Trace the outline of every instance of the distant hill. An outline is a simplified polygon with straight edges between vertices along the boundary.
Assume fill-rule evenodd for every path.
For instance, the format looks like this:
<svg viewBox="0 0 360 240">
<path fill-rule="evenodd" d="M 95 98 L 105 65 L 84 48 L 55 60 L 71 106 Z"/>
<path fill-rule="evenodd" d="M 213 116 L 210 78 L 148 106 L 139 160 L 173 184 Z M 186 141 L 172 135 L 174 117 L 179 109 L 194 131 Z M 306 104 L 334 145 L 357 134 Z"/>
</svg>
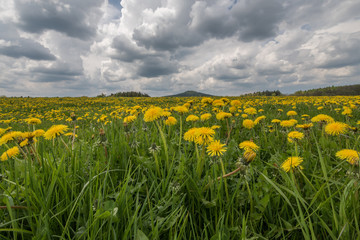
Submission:
<svg viewBox="0 0 360 240">
<path fill-rule="evenodd" d="M 194 91 L 185 91 L 185 92 L 173 95 L 164 96 L 167 97 L 210 97 L 214 95 L 211 95 L 207 94 Z"/>
<path fill-rule="evenodd" d="M 334 86 L 322 88 L 313 89 L 302 91 L 298 91 L 291 95 L 300 96 L 330 96 L 345 95 L 347 96 L 360 95 L 360 84 L 356 84 L 354 85 L 338 86 Z"/>
</svg>

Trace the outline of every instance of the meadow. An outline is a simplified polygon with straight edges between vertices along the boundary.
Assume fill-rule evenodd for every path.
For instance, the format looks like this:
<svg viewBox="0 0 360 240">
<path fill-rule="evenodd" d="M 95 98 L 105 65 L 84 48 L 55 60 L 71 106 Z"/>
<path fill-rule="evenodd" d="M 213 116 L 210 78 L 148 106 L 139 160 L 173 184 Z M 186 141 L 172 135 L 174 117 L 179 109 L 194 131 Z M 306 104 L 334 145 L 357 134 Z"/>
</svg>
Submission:
<svg viewBox="0 0 360 240">
<path fill-rule="evenodd" d="M 359 193 L 360 183 L 359 154 L 360 96 L 304 97 L 282 96 L 278 97 L 132 98 L 105 97 L 101 98 L 0 98 L 0 239 L 220 239 L 360 239 L 360 208 Z"/>
</svg>

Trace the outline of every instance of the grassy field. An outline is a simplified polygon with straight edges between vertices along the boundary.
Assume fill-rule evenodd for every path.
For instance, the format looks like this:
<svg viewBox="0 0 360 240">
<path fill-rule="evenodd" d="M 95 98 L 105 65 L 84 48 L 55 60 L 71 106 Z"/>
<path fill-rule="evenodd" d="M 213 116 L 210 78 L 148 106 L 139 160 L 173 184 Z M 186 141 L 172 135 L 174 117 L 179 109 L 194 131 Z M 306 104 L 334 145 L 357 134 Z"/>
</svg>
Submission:
<svg viewBox="0 0 360 240">
<path fill-rule="evenodd" d="M 360 239 L 360 212 L 359 189 L 360 185 L 359 152 L 360 97 L 328 97 L 159 98 L 0 98 L 0 239 L 230 239 Z"/>
</svg>

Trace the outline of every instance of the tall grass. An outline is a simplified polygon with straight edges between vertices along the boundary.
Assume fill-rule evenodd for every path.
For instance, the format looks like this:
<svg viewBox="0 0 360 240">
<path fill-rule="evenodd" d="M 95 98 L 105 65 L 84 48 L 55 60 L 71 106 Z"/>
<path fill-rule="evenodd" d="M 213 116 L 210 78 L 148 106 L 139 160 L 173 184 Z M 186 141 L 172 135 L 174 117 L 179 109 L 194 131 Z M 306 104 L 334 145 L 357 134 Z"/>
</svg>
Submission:
<svg viewBox="0 0 360 240">
<path fill-rule="evenodd" d="M 241 115 L 232 117 L 229 122 L 215 119 L 215 113 L 209 121 L 195 123 L 197 127 L 219 125 L 215 137 L 224 143 L 228 140 L 226 153 L 220 157 L 209 157 L 204 146 L 185 141 L 182 134 L 195 125 L 176 112 L 171 113 L 182 125 L 166 126 L 162 119 L 149 123 L 143 122 L 143 114 L 139 109 L 137 118 L 133 123 L 123 124 L 124 115 L 116 116 L 109 113 L 115 109 L 106 109 L 113 101 L 98 108 L 96 104 L 92 107 L 98 115 L 92 112 L 91 104 L 87 105 L 91 116 L 78 121 L 77 137 L 73 143 L 72 137 L 60 136 L 51 141 L 39 138 L 37 143 L 22 148 L 23 153 L 14 158 L 1 162 L 0 193 L 0 239 L 228 239 L 360 239 L 359 167 L 337 159 L 334 154 L 345 147 L 359 151 L 358 143 L 359 133 L 350 131 L 344 136 L 330 136 L 323 132 L 323 125 L 317 124 L 305 132 L 305 138 L 300 141 L 296 153 L 304 159 L 302 166 L 286 173 L 280 166 L 285 159 L 295 154 L 294 144 L 287 142 L 287 133 L 295 128 L 285 128 L 271 123 L 272 118 L 287 119 L 286 113 L 296 102 L 297 120 L 301 123 L 310 121 L 301 119 L 301 114 L 308 114 L 312 117 L 320 113 L 328 114 L 338 121 L 343 121 L 354 127 L 359 117 L 359 98 L 351 99 L 358 102 L 350 119 L 333 110 L 342 101 L 328 105 L 322 110 L 317 110 L 317 104 L 323 104 L 329 100 L 308 98 L 309 102 L 301 103 L 296 99 L 260 98 L 249 98 L 242 101 L 244 106 L 251 105 L 265 111 L 252 117 L 263 115 L 267 118 L 251 129 L 243 128 Z M 254 161 L 247 165 L 241 159 L 243 151 L 237 146 L 240 142 L 251 139 L 261 148 Z M 194 98 L 190 113 L 199 115 L 203 112 L 212 112 L 212 106 L 202 106 L 200 99 Z M 155 99 L 151 104 L 169 108 L 178 104 L 173 100 Z M 27 131 L 28 125 L 12 121 L 2 127 L 12 126 L 14 130 Z M 46 129 L 55 123 L 64 123 L 64 120 L 43 119 L 43 124 L 35 127 Z M 107 114 L 107 124 L 93 118 L 101 114 Z M 202 157 L 204 161 L 200 172 L 196 166 Z M 139 99 L 136 104 L 147 106 L 149 102 L 143 102 Z M 74 107 L 64 111 L 69 113 L 78 107 L 77 102 Z M 235 170 L 240 170 L 229 176 L 223 176 Z M 268 125 L 273 125 L 274 131 L 270 131 Z M 3 144 L 1 153 L 8 148 Z M 228 112 L 228 105 L 222 108 Z M 276 112 L 281 107 L 284 112 Z"/>
</svg>

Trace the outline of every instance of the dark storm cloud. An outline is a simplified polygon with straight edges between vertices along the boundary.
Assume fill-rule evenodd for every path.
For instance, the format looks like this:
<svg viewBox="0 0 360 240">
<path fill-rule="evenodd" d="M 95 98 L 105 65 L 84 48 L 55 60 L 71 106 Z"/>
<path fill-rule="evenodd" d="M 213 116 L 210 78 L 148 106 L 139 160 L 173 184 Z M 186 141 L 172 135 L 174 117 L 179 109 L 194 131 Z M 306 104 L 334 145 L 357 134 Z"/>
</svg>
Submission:
<svg viewBox="0 0 360 240">
<path fill-rule="evenodd" d="M 246 42 L 257 40 L 262 40 L 267 38 L 276 36 L 278 31 L 278 24 L 282 19 L 285 13 L 285 10 L 280 1 L 274 0 L 254 0 L 252 1 L 248 1 L 242 7 L 238 2 L 233 8 L 234 16 L 238 21 L 240 33 L 240 39 Z"/>
<path fill-rule="evenodd" d="M 169 61 L 163 58 L 157 57 L 146 57 L 146 58 L 142 60 L 138 66 L 137 73 L 138 75 L 143 77 L 150 78 L 176 73 L 178 72 L 178 68 L 176 63 L 171 61 Z"/>
<path fill-rule="evenodd" d="M 76 81 L 78 77 L 83 75 L 83 73 L 82 69 L 76 69 L 75 67 L 65 63 L 56 63 L 49 67 L 38 67 L 31 69 L 32 74 L 33 72 L 34 77 L 33 81 L 36 82 L 50 82 L 69 81 Z"/>
<path fill-rule="evenodd" d="M 52 61 L 57 58 L 51 53 L 49 49 L 45 47 L 31 39 L 21 38 L 16 30 L 15 25 L 11 23 L 6 24 L 6 23 L 0 21 L 0 55 L 3 55 L 14 58 L 19 58 L 23 57 L 34 60 L 48 60 Z"/>
<path fill-rule="evenodd" d="M 116 51 L 116 54 L 111 55 L 112 58 L 120 60 L 126 62 L 132 62 L 136 60 L 141 59 L 144 57 L 143 51 L 135 44 L 130 41 L 125 35 L 121 35 L 114 38 L 112 45 L 112 49 L 113 47 Z"/>
<path fill-rule="evenodd" d="M 339 68 L 349 66 L 355 66 L 360 64 L 360 47 L 359 49 L 360 43 L 360 34 L 355 34 L 348 39 L 339 39 L 330 43 L 331 48 L 324 49 L 323 53 L 326 53 L 328 57 L 325 61 L 318 66 L 320 68 L 330 69 L 333 68 Z"/>
<path fill-rule="evenodd" d="M 191 23 L 193 28 L 201 32 L 205 35 L 217 38 L 223 38 L 235 35 L 238 35 L 241 40 L 247 42 L 254 40 L 262 40 L 276 35 L 278 30 L 278 25 L 284 15 L 285 10 L 278 0 L 256 0 L 254 1 L 245 1 L 237 2 L 230 8 L 225 5 L 221 6 L 208 4 L 207 2 L 196 2 L 192 9 L 193 18 Z"/>
<path fill-rule="evenodd" d="M 34 60 L 47 60 L 51 61 L 56 60 L 56 57 L 50 53 L 49 49 L 48 49 L 44 47 L 38 43 L 31 40 L 19 38 L 15 41 L 11 41 L 11 45 L 7 46 L 1 46 L 0 44 L 0 54 L 8 56 L 8 57 L 17 58 L 25 57 Z"/>
<path fill-rule="evenodd" d="M 97 15 L 99 10 L 93 7 L 100 7 L 101 1 L 94 5 L 94 1 L 85 1 L 81 3 L 78 1 L 62 1 L 64 2 L 39 1 L 35 2 L 16 0 L 16 9 L 20 18 L 19 26 L 20 26 L 22 30 L 33 33 L 41 33 L 47 30 L 52 30 L 66 34 L 68 36 L 85 40 L 89 39 L 95 35 L 96 31 L 96 26 L 91 25 L 91 14 Z"/>
</svg>

